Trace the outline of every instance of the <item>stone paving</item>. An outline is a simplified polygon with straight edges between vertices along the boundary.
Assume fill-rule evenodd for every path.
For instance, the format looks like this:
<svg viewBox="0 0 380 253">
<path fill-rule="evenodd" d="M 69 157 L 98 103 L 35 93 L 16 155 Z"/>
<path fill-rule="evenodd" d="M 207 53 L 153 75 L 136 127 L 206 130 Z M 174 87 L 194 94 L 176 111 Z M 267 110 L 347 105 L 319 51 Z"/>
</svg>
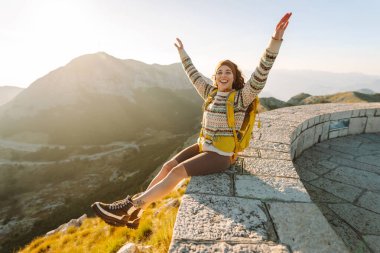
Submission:
<svg viewBox="0 0 380 253">
<path fill-rule="evenodd" d="M 342 239 L 352 252 L 380 252 L 380 133 L 373 134 L 364 134 L 348 136 L 329 140 L 317 144 L 313 147 L 307 150 L 298 158 L 294 162 L 296 169 L 312 200 L 317 205 L 329 222 L 332 227 Z"/>
<path fill-rule="evenodd" d="M 267 112 L 260 114 L 262 125 L 260 129 L 255 128 L 250 147 L 240 154 L 238 162 L 227 171 L 203 176 L 192 177 L 182 200 L 177 216 L 169 252 L 353 252 L 379 252 L 379 194 L 378 139 L 380 128 L 380 103 L 355 103 L 353 104 L 322 104 L 288 107 Z"/>
</svg>

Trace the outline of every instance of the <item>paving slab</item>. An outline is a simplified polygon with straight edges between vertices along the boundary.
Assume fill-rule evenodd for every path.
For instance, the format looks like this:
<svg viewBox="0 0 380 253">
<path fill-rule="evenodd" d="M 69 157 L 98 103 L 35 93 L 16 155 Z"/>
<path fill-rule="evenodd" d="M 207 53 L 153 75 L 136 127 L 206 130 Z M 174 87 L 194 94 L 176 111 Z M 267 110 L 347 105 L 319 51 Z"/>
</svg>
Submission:
<svg viewBox="0 0 380 253">
<path fill-rule="evenodd" d="M 279 177 L 262 176 L 246 175 L 236 175 L 235 187 L 236 189 L 235 195 L 237 196 L 251 198 L 256 198 L 264 200 L 273 199 L 285 201 L 290 201 L 311 202 L 310 197 L 302 183 L 299 179 Z"/>
<path fill-rule="evenodd" d="M 286 245 L 264 244 L 266 243 L 258 244 L 245 244 L 243 243 L 235 244 L 223 242 L 216 243 L 212 242 L 208 243 L 195 242 L 183 241 L 178 241 L 169 249 L 169 253 L 185 253 L 183 252 L 189 253 L 202 252 L 206 253 L 210 252 L 219 253 L 242 253 L 255 252 L 260 253 L 258 252 L 265 253 L 290 253 Z"/>
<path fill-rule="evenodd" d="M 380 215 L 362 208 L 349 204 L 341 203 L 343 204 L 328 204 L 329 208 L 331 209 L 344 220 L 353 227 L 357 230 L 363 234 L 380 235 Z"/>
<path fill-rule="evenodd" d="M 178 240 L 182 239 L 195 240 L 208 240 L 259 243 L 272 237 L 268 232 L 273 230 L 270 220 L 264 211 L 266 206 L 259 200 L 245 199 L 233 197 L 219 196 L 214 196 L 199 194 L 184 194 L 178 213 L 173 234 L 173 239 Z"/>
<path fill-rule="evenodd" d="M 360 187 L 360 188 L 372 190 L 376 190 L 380 191 L 380 175 L 371 172 L 360 170 L 346 166 L 340 166 L 328 173 L 323 175 L 326 178 L 341 182 L 342 183 L 356 187 Z"/>
<path fill-rule="evenodd" d="M 305 184 L 305 182 L 307 182 L 315 179 L 319 177 L 320 176 L 308 170 L 304 169 L 302 169 L 302 168 L 297 170 L 298 174 L 300 177 L 302 182 Z"/>
<path fill-rule="evenodd" d="M 298 178 L 300 177 L 295 169 L 292 161 L 284 160 L 273 159 L 253 158 L 245 158 L 243 163 L 243 167 L 246 173 L 255 175 L 272 176 L 278 176 Z"/>
<path fill-rule="evenodd" d="M 369 246 L 372 250 L 373 252 L 378 253 L 380 252 L 380 236 L 372 235 L 363 235 L 364 239 Z"/>
<path fill-rule="evenodd" d="M 261 149 L 272 150 L 280 152 L 290 152 L 290 145 L 288 144 L 277 142 L 272 142 L 268 141 L 258 140 L 254 141 L 252 140 L 251 139 L 249 147 L 243 152 L 248 152 L 252 149 L 257 149 L 257 148 Z"/>
<path fill-rule="evenodd" d="M 347 159 L 354 160 L 355 156 L 353 155 L 347 154 L 343 152 L 330 149 L 327 149 L 316 146 L 313 147 L 314 151 L 319 151 L 328 155 L 331 155 L 333 157 L 337 157 L 335 156 L 341 157 Z"/>
<path fill-rule="evenodd" d="M 307 182 L 303 182 L 304 185 L 307 190 L 308 194 L 309 193 L 313 203 L 347 203 L 347 200 L 345 200 L 334 195 L 324 190 L 319 188 L 312 185 Z"/>
<path fill-rule="evenodd" d="M 380 167 L 370 164 L 365 163 L 365 161 L 361 162 L 362 161 L 357 161 L 335 156 L 332 156 L 329 160 L 329 161 L 342 165 L 348 166 L 352 168 L 357 168 L 355 169 L 363 170 L 371 172 L 378 174 L 380 173 Z"/>
<path fill-rule="evenodd" d="M 331 158 L 333 156 L 327 152 L 322 152 L 318 150 L 317 151 L 314 147 L 309 149 L 308 149 L 303 152 L 302 157 L 309 158 L 309 159 L 321 161 L 322 160 L 327 160 Z"/>
<path fill-rule="evenodd" d="M 380 214 L 380 193 L 370 192 L 372 191 L 367 191 L 358 199 L 357 204 L 359 206 L 368 209 L 379 214 Z"/>
<path fill-rule="evenodd" d="M 380 168 L 380 156 L 370 155 L 364 155 L 359 157 L 355 160 L 357 161 L 372 165 L 373 165 Z"/>
<path fill-rule="evenodd" d="M 312 172 L 318 175 L 322 175 L 330 171 L 331 169 L 321 165 L 321 162 L 317 160 L 317 161 L 309 159 L 309 158 L 302 156 L 301 156 L 294 161 L 295 166 L 298 173 L 302 173 L 299 171 L 306 170 Z"/>
<path fill-rule="evenodd" d="M 338 152 L 344 153 L 348 155 L 350 155 L 354 157 L 354 160 L 358 156 L 368 155 L 372 155 L 372 152 L 368 150 L 360 148 L 353 148 L 348 146 L 344 147 L 331 145 L 329 148 L 329 150 L 332 150 Z"/>
<path fill-rule="evenodd" d="M 218 195 L 231 196 L 233 191 L 232 180 L 228 174 L 222 173 L 214 173 L 209 175 L 199 176 L 192 176 L 185 193 L 201 193 Z"/>
<path fill-rule="evenodd" d="M 337 146 L 341 147 L 345 147 L 349 146 L 351 148 L 358 148 L 361 144 L 362 146 L 362 141 L 359 140 L 361 139 L 353 138 L 344 137 L 342 138 L 337 138 L 330 140 L 326 141 L 325 143 L 329 145 Z"/>
<path fill-rule="evenodd" d="M 328 221 L 331 226 L 334 230 L 339 236 L 350 250 L 350 252 L 355 252 L 372 253 L 369 248 L 364 241 L 361 235 L 347 223 L 343 220 L 337 215 L 324 203 L 318 203 L 319 208 Z"/>
<path fill-rule="evenodd" d="M 349 185 L 345 184 L 325 178 L 318 178 L 316 179 L 308 182 L 312 185 L 316 187 L 335 195 L 336 196 L 352 202 L 359 196 L 362 191 L 362 189 Z"/>
<path fill-rule="evenodd" d="M 316 205 L 312 203 L 292 203 L 270 202 L 272 203 L 267 203 L 269 212 L 273 220 L 280 242 L 281 242 L 290 246 L 293 252 L 311 252 L 315 253 L 324 252 L 328 253 L 333 252 L 349 252 L 342 240 L 330 226 L 326 219 Z"/>
</svg>

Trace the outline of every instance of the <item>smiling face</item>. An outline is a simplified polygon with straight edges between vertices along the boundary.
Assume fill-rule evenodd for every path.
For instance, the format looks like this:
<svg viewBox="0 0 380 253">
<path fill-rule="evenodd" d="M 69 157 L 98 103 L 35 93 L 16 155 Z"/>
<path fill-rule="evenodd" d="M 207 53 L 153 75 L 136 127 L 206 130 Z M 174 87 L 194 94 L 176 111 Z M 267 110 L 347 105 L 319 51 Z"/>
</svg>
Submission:
<svg viewBox="0 0 380 253">
<path fill-rule="evenodd" d="M 219 67 L 215 75 L 215 79 L 218 89 L 218 91 L 224 91 L 222 92 L 231 91 L 232 89 L 233 82 L 234 80 L 234 76 L 232 70 L 228 67 L 229 66 L 223 65 Z"/>
</svg>

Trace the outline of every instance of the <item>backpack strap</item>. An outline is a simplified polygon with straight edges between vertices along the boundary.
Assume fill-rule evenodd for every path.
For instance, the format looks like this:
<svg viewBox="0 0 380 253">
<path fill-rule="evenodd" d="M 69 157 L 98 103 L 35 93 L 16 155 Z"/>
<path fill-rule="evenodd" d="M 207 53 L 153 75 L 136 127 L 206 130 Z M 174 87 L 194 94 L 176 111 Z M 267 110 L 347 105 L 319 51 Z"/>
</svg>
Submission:
<svg viewBox="0 0 380 253">
<path fill-rule="evenodd" d="M 217 93 L 218 89 L 215 89 L 209 93 L 208 97 L 205 101 L 203 105 L 203 111 L 205 111 L 207 107 L 212 101 Z"/>
<path fill-rule="evenodd" d="M 202 109 L 204 112 L 210 103 L 211 103 L 215 96 L 218 90 L 219 89 L 215 89 L 209 93 L 207 98 L 204 103 L 202 107 Z M 201 139 L 205 137 L 203 133 L 203 126 L 202 126 L 199 134 L 199 138 Z M 199 146 L 199 152 L 202 152 L 203 151 L 201 146 Z"/>
<path fill-rule="evenodd" d="M 235 127 L 234 108 L 234 102 L 236 91 L 232 91 L 228 96 L 226 103 L 227 117 L 228 126 L 231 128 L 232 128 L 235 142 L 235 148 L 234 153 L 232 157 L 232 160 L 235 160 L 237 156 L 237 154 L 236 150 L 238 150 L 238 146 L 239 144 Z"/>
</svg>

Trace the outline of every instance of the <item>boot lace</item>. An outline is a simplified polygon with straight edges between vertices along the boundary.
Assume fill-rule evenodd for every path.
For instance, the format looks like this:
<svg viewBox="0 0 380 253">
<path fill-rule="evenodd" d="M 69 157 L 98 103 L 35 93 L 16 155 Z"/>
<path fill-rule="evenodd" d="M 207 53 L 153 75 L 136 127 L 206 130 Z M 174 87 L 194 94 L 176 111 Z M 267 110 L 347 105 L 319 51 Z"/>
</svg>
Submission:
<svg viewBox="0 0 380 253">
<path fill-rule="evenodd" d="M 126 199 L 116 201 L 111 204 L 110 204 L 109 208 L 113 210 L 114 209 L 121 209 L 125 207 L 130 203 L 131 203 L 129 199 L 127 198 L 129 197 L 125 198 Z"/>
</svg>

